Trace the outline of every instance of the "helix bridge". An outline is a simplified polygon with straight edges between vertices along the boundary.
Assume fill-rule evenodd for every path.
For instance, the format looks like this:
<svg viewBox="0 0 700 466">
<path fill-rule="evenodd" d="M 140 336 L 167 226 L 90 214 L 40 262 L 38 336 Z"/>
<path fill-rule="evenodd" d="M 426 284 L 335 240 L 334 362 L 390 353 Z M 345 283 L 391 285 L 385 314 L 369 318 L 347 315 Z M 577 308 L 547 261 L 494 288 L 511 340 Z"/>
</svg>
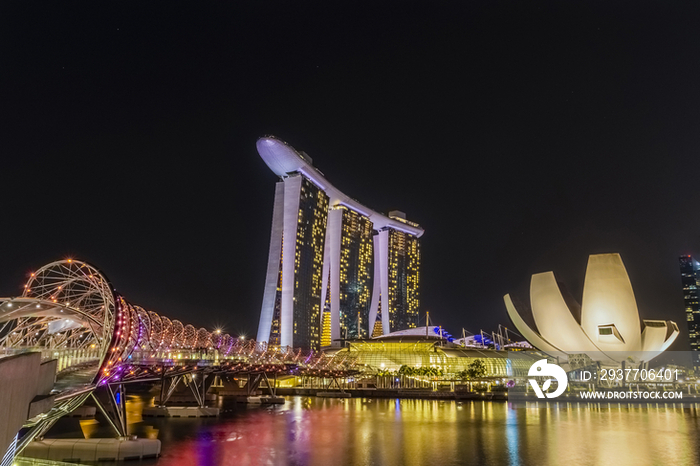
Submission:
<svg viewBox="0 0 700 466">
<path fill-rule="evenodd" d="M 270 387 L 269 376 L 345 377 L 356 372 L 353 361 L 336 356 L 330 357 L 321 352 L 304 351 L 286 347 L 269 347 L 263 343 L 234 337 L 218 330 L 211 331 L 175 320 L 131 303 L 120 294 L 101 271 L 87 263 L 71 259 L 49 263 L 31 274 L 20 297 L 0 298 L 0 355 L 6 356 L 26 352 L 41 352 L 43 360 L 57 360 L 57 371 L 54 392 L 54 406 L 50 411 L 27 421 L 18 451 L 35 437 L 43 435 L 56 421 L 91 398 L 106 418 L 118 436 L 126 436 L 125 386 L 132 382 L 161 382 L 161 403 L 181 381 L 190 386 L 198 402 L 203 405 L 205 393 L 215 376 L 247 375 L 251 386 L 265 380 Z"/>
</svg>

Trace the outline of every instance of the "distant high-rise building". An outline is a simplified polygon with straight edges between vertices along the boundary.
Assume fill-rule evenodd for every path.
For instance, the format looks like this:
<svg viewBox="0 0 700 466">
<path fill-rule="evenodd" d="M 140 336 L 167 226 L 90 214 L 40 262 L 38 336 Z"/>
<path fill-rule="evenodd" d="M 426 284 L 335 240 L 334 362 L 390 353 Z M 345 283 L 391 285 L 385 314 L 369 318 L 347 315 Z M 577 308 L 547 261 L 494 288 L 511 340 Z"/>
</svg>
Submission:
<svg viewBox="0 0 700 466">
<path fill-rule="evenodd" d="M 681 255 L 679 259 L 682 284 L 684 296 L 685 311 L 689 334 L 689 338 L 691 349 L 695 352 L 700 352 L 700 308 L 699 299 L 700 277 L 700 263 L 689 255 Z M 697 365 L 700 353 L 694 357 L 694 364 Z"/>
<path fill-rule="evenodd" d="M 317 350 L 324 346 L 339 345 L 342 339 L 369 338 L 378 327 L 384 333 L 417 326 L 420 300 L 420 258 L 419 237 L 424 233 L 419 225 L 405 219 L 405 214 L 395 211 L 386 216 L 369 209 L 333 187 L 313 165 L 310 157 L 273 137 L 260 138 L 257 144 L 258 151 L 265 162 L 282 179 L 276 185 L 271 238 L 266 279 L 257 340 L 272 345 Z"/>
</svg>

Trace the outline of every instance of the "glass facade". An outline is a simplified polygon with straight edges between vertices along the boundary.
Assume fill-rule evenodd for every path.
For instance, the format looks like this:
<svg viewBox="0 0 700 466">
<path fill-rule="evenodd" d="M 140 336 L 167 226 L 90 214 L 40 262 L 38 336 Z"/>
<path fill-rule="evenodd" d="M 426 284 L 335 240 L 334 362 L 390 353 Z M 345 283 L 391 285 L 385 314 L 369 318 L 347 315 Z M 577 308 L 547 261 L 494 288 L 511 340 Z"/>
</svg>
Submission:
<svg viewBox="0 0 700 466">
<path fill-rule="evenodd" d="M 340 252 L 340 273 L 339 277 L 340 285 L 339 297 L 340 307 L 339 314 L 341 338 L 352 339 L 369 337 L 369 317 L 373 280 L 373 228 L 370 219 L 352 210 L 342 207 L 343 211 Z"/>
<path fill-rule="evenodd" d="M 682 285 L 684 298 L 685 310 L 688 328 L 691 350 L 698 352 L 694 358 L 693 365 L 698 366 L 700 351 L 700 308 L 698 296 L 698 288 L 700 288 L 700 263 L 691 256 L 687 255 L 682 255 L 679 259 Z"/>
<path fill-rule="evenodd" d="M 298 348 L 318 350 L 321 345 L 321 298 L 324 246 L 329 199 L 325 192 L 303 177 L 299 204 L 294 274 L 295 278 L 294 283 L 293 316 L 294 320 L 293 335 L 293 347 Z"/>
<path fill-rule="evenodd" d="M 420 293 L 420 250 L 419 239 L 412 235 L 390 228 L 388 249 L 389 259 L 388 263 L 389 293 L 389 320 L 391 332 L 416 327 L 419 319 Z"/>
<path fill-rule="evenodd" d="M 280 343 L 280 332 L 281 310 L 281 300 L 282 278 L 282 254 L 280 257 L 280 268 L 279 268 L 277 284 L 274 306 L 273 318 L 271 328 L 268 345 L 279 347 Z M 284 246 L 282 240 L 282 251 Z"/>
<path fill-rule="evenodd" d="M 322 322 L 322 326 L 321 333 L 322 331 L 321 342 L 321 347 L 327 347 L 331 345 L 331 316 L 329 311 L 325 310 L 323 313 Z"/>
<path fill-rule="evenodd" d="M 381 316 L 382 315 L 378 315 L 375 321 L 371 337 L 373 338 L 378 337 L 383 335 L 382 319 Z"/>
<path fill-rule="evenodd" d="M 436 339 L 428 340 L 405 338 L 399 339 L 389 338 L 385 339 L 362 340 L 349 343 L 347 347 L 336 352 L 333 356 L 347 362 L 351 362 L 364 373 L 375 373 L 379 371 L 397 372 L 403 365 L 412 368 L 433 368 L 441 370 L 447 378 L 454 377 L 462 371 L 466 370 L 474 361 L 479 360 L 484 363 L 487 372 L 486 377 L 526 377 L 530 367 L 536 359 L 525 352 L 513 352 L 482 349 L 477 350 L 448 343 Z"/>
</svg>

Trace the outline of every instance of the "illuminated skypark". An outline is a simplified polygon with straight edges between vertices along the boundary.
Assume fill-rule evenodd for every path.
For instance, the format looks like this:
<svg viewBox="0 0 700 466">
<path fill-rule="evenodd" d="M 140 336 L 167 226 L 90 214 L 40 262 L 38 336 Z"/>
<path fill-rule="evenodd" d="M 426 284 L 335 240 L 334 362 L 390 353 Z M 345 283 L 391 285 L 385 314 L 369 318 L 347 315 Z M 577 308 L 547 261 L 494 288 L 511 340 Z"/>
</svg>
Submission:
<svg viewBox="0 0 700 466">
<path fill-rule="evenodd" d="M 370 337 L 376 325 L 385 333 L 416 326 L 420 301 L 419 284 L 420 247 L 418 238 L 425 232 L 418 225 L 405 219 L 405 215 L 396 211 L 387 216 L 368 208 L 341 192 L 329 183 L 305 153 L 297 151 L 276 137 L 264 137 L 257 141 L 258 152 L 266 163 L 281 179 L 276 185 L 269 258 L 257 340 L 273 345 L 310 349 L 339 344 L 338 339 Z"/>
</svg>

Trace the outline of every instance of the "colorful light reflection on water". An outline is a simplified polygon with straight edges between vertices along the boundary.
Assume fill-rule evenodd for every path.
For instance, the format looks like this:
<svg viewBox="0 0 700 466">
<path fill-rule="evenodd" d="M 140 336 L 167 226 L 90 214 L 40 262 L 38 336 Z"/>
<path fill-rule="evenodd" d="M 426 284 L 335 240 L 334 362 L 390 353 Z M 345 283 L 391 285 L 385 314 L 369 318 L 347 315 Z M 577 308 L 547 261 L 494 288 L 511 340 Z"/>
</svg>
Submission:
<svg viewBox="0 0 700 466">
<path fill-rule="evenodd" d="M 284 406 L 248 408 L 239 407 L 225 419 L 147 419 L 132 425 L 132 431 L 145 437 L 157 433 L 163 444 L 162 457 L 156 461 L 141 462 L 142 465 L 175 466 L 266 465 L 283 466 L 438 465 L 615 465 L 700 464 L 700 404 L 672 405 L 544 403 L 463 402 L 428 400 L 362 399 L 319 399 L 311 397 L 290 397 Z"/>
</svg>

